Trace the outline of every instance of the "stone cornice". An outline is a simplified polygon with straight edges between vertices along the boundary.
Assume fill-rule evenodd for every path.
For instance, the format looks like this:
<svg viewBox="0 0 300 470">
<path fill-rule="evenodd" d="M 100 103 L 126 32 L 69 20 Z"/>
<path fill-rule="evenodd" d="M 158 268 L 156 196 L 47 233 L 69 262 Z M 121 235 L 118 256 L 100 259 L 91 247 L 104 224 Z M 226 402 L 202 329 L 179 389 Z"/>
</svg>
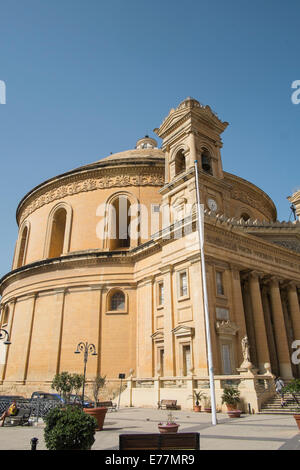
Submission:
<svg viewBox="0 0 300 470">
<path fill-rule="evenodd" d="M 218 256 L 214 249 L 219 248 L 224 252 L 235 254 L 240 258 L 239 263 L 249 267 L 249 259 L 251 268 L 261 270 L 261 262 L 265 263 L 267 267 L 267 272 L 276 275 L 284 269 L 294 273 L 296 283 L 298 284 L 300 279 L 300 256 L 296 253 L 252 235 L 237 230 L 226 220 L 213 216 L 206 211 L 205 216 L 205 251 L 208 256 Z M 114 251 L 110 252 L 98 250 L 91 250 L 73 253 L 58 258 L 41 260 L 24 266 L 8 273 L 0 280 L 1 293 L 13 281 L 22 279 L 33 274 L 68 269 L 86 266 L 96 266 L 103 263 L 108 264 L 133 265 L 138 261 L 160 251 L 163 245 L 172 242 L 172 238 L 164 240 L 163 232 L 156 234 L 155 238 L 128 251 Z M 160 268 L 160 272 L 172 269 L 171 265 Z M 177 228 L 171 225 L 170 230 L 171 238 Z M 196 231 L 196 215 L 194 214 L 192 225 Z M 232 257 L 232 263 L 237 262 Z"/>
<path fill-rule="evenodd" d="M 122 166 L 122 161 L 118 161 L 118 165 L 114 167 L 115 161 L 105 165 L 100 163 L 93 165 L 80 168 L 48 180 L 35 188 L 26 195 L 21 201 L 17 209 L 17 221 L 19 224 L 30 214 L 44 205 L 56 200 L 60 200 L 67 196 L 89 191 L 93 191 L 99 189 L 136 186 L 154 186 L 161 187 L 164 183 L 164 159 L 152 158 L 144 159 L 141 162 L 131 161 Z"/>
<path fill-rule="evenodd" d="M 266 210 L 270 213 L 270 217 L 274 220 L 276 220 L 277 214 L 276 206 L 270 197 L 262 190 L 258 187 L 252 183 L 240 177 L 224 171 L 224 178 L 228 183 L 232 185 L 231 198 L 236 199 L 254 208 L 256 208 L 262 212 Z"/>
<path fill-rule="evenodd" d="M 154 131 L 160 138 L 164 139 L 177 128 L 192 117 L 194 117 L 209 124 L 210 127 L 215 128 L 218 133 L 222 133 L 226 128 L 228 124 L 227 122 L 222 122 L 218 117 L 212 110 L 208 105 L 203 105 L 196 100 L 188 98 L 180 103 L 176 109 L 171 109 L 168 115 L 164 120 L 159 129 L 154 129 Z"/>
</svg>

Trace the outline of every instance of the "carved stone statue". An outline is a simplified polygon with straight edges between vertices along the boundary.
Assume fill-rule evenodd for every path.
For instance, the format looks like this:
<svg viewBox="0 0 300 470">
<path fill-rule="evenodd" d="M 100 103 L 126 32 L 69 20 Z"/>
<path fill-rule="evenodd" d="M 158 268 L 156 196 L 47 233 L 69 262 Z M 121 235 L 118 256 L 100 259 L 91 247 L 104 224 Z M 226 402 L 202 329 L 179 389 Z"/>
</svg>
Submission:
<svg viewBox="0 0 300 470">
<path fill-rule="evenodd" d="M 245 335 L 241 342 L 242 344 L 243 359 L 244 359 L 243 363 L 251 363 L 250 356 L 250 347 L 248 339 L 247 335 L 246 337 Z"/>
</svg>

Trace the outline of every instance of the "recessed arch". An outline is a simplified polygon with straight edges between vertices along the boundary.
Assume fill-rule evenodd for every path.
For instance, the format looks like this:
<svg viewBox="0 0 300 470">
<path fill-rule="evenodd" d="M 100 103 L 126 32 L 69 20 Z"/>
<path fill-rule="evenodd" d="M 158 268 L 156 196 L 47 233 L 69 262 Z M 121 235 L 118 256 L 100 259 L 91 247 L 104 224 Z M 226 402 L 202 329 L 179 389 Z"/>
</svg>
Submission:
<svg viewBox="0 0 300 470">
<path fill-rule="evenodd" d="M 63 254 L 69 252 L 70 244 L 71 233 L 72 215 L 72 209 L 70 205 L 66 203 L 59 203 L 53 207 L 48 217 L 45 245 L 44 252 L 44 257 L 49 258 L 54 258 L 59 257 Z"/>
<path fill-rule="evenodd" d="M 105 216 L 103 240 L 103 247 L 111 251 L 118 250 L 128 249 L 138 245 L 140 237 L 140 227 L 138 221 L 139 210 L 140 206 L 139 202 L 135 196 L 128 192 L 120 191 L 110 196 L 106 202 L 104 218 Z"/>
<path fill-rule="evenodd" d="M 1 325 L 3 326 L 8 324 L 9 318 L 10 310 L 8 305 L 6 305 L 3 310 L 3 316 L 1 320 Z"/>
<path fill-rule="evenodd" d="M 128 302 L 127 295 L 122 288 L 118 287 L 115 287 L 110 290 L 107 294 L 106 309 L 107 312 L 114 313 L 127 313 L 128 309 Z"/>
<path fill-rule="evenodd" d="M 179 149 L 181 150 L 178 150 L 175 156 L 175 176 L 179 175 L 180 173 L 185 172 L 187 167 L 186 164 L 186 158 L 183 149 Z"/>
<path fill-rule="evenodd" d="M 246 222 L 247 221 L 252 217 L 246 212 L 243 212 L 240 217 L 242 219 Z"/>
<path fill-rule="evenodd" d="M 19 268 L 25 265 L 26 261 L 27 251 L 29 238 L 30 228 L 30 223 L 27 221 L 20 227 L 18 243 L 17 243 L 15 263 L 15 268 Z"/>
<path fill-rule="evenodd" d="M 212 159 L 210 151 L 206 148 L 205 147 L 201 149 L 201 167 L 202 171 L 211 175 L 213 175 L 213 172 Z"/>
</svg>

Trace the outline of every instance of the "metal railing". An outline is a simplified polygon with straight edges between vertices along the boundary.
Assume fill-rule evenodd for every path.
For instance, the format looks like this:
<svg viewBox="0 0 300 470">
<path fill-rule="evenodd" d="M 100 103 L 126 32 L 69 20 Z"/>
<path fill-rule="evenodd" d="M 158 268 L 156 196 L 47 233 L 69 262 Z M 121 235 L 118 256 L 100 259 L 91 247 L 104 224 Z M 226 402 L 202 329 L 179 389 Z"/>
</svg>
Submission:
<svg viewBox="0 0 300 470">
<path fill-rule="evenodd" d="M 39 399 L 34 400 L 26 399 L 17 399 L 16 402 L 17 408 L 27 409 L 31 411 L 30 418 L 36 418 L 37 421 L 40 418 L 44 418 L 51 409 L 56 408 L 62 406 L 62 402 L 57 400 Z M 0 414 L 7 410 L 12 403 L 13 400 L 3 399 L 3 401 L 0 397 Z"/>
</svg>

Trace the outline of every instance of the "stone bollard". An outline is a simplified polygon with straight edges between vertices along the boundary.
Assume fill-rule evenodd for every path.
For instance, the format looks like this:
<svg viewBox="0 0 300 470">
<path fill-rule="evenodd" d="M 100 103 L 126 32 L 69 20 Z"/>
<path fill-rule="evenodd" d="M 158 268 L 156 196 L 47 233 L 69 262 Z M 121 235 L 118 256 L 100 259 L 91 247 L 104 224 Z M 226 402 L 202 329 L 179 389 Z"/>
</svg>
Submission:
<svg viewBox="0 0 300 470">
<path fill-rule="evenodd" d="M 38 441 L 38 438 L 34 437 L 35 438 L 32 438 L 30 442 L 31 442 L 31 450 L 36 450 L 37 445 Z"/>
</svg>

